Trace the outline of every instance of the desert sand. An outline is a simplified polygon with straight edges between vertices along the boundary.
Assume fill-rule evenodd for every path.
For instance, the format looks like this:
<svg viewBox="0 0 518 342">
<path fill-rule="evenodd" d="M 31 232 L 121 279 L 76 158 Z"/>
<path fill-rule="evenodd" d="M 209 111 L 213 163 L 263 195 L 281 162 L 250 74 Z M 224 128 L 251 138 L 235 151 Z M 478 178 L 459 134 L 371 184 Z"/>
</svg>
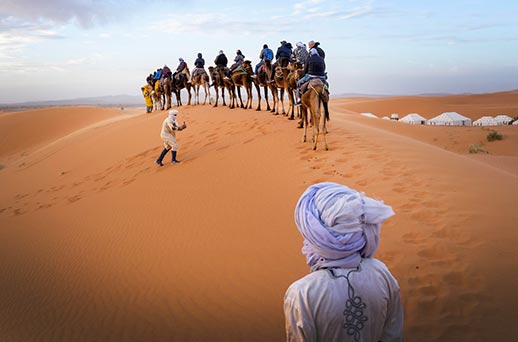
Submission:
<svg viewBox="0 0 518 342">
<path fill-rule="evenodd" d="M 180 165 L 171 165 L 169 153 L 162 168 L 153 163 L 161 150 L 160 127 L 167 112 L 144 113 L 144 108 L 129 110 L 68 107 L 0 114 L 0 341 L 284 341 L 283 295 L 288 285 L 309 272 L 301 253 L 302 241 L 292 218 L 296 201 L 308 185 L 325 180 L 341 183 L 391 204 L 397 214 L 383 225 L 380 246 L 375 256 L 384 262 L 399 281 L 405 312 L 405 340 L 410 341 L 505 341 L 517 339 L 518 277 L 518 126 L 495 127 L 504 137 L 503 141 L 486 142 L 487 129 L 476 127 L 427 127 L 367 118 L 357 113 L 370 111 L 380 116 L 397 112 L 401 116 L 414 111 L 428 118 L 450 109 L 467 116 L 518 114 L 516 92 L 483 95 L 370 99 L 330 99 L 329 152 L 302 142 L 302 133 L 294 121 L 262 111 L 205 106 L 180 106 L 179 122 L 185 120 L 189 128 L 178 133 Z M 468 154 L 469 145 L 483 141 L 488 154 Z"/>
</svg>

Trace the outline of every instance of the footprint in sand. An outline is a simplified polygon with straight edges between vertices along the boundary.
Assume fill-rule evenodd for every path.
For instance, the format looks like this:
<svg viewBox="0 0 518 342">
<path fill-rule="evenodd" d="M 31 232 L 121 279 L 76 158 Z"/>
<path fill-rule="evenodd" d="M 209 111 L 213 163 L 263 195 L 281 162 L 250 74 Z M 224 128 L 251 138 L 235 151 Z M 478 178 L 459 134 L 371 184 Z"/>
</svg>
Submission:
<svg viewBox="0 0 518 342">
<path fill-rule="evenodd" d="M 19 216 L 24 214 L 26 212 L 21 209 L 17 208 L 18 209 L 13 210 L 13 215 L 15 216 Z"/>
<path fill-rule="evenodd" d="M 130 184 L 135 181 L 135 178 L 130 178 L 132 179 L 125 180 L 122 182 L 123 186 L 129 185 Z"/>
<path fill-rule="evenodd" d="M 82 197 L 78 195 L 74 195 L 76 196 L 69 197 L 67 200 L 71 203 L 73 203 L 80 200 Z"/>
</svg>

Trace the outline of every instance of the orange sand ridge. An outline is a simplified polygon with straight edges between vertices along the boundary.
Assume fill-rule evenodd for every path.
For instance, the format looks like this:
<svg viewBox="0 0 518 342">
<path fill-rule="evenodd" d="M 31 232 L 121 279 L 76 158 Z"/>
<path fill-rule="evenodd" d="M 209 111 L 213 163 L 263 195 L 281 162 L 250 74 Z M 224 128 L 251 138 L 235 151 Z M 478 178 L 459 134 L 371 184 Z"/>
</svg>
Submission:
<svg viewBox="0 0 518 342">
<path fill-rule="evenodd" d="M 508 341 L 518 334 L 515 316 L 518 299 L 517 233 L 518 211 L 518 127 L 496 127 L 505 140 L 484 144 L 489 154 L 468 154 L 469 145 L 484 140 L 487 133 L 483 128 L 427 127 L 366 118 L 356 113 L 370 111 L 382 116 L 362 99 L 332 99 L 328 139 L 330 150 L 311 150 L 311 143 L 301 143 L 302 131 L 295 128 L 296 122 L 262 111 L 194 106 L 180 107 L 179 121 L 187 121 L 188 129 L 178 133 L 180 165 L 155 166 L 154 161 L 162 149 L 158 131 L 166 112 L 147 114 L 100 108 L 60 108 L 0 115 L 2 146 L 0 153 L 0 332 L 1 341 L 65 340 L 70 341 L 284 341 L 283 295 L 288 285 L 309 272 L 300 250 L 302 241 L 293 221 L 294 204 L 308 185 L 321 181 L 336 181 L 381 199 L 394 208 L 396 215 L 383 225 L 380 248 L 375 256 L 386 263 L 400 283 L 405 310 L 405 338 L 409 341 Z M 377 98 L 375 107 L 402 114 L 407 110 L 431 117 L 415 106 L 424 103 L 438 115 L 452 98 Z M 518 108 L 510 93 L 471 96 L 484 102 Z M 26 127 L 38 127 L 37 133 L 29 134 Z M 6 124 L 12 134 L 5 138 Z"/>
</svg>

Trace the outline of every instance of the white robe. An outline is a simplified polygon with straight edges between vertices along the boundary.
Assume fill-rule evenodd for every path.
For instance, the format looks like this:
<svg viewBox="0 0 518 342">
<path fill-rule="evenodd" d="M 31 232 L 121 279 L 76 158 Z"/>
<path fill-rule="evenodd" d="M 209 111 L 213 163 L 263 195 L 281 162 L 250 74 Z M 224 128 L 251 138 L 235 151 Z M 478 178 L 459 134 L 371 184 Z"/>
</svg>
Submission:
<svg viewBox="0 0 518 342">
<path fill-rule="evenodd" d="M 178 125 L 176 119 L 172 120 L 168 117 L 168 118 L 164 119 L 161 130 L 160 137 L 162 138 L 163 142 L 164 148 L 169 150 L 172 149 L 173 151 L 177 151 L 178 147 L 178 146 L 175 135 L 175 130 L 177 129 Z"/>
<path fill-rule="evenodd" d="M 322 342 L 343 341 L 403 341 L 403 309 L 400 298 L 399 285 L 388 269 L 381 261 L 371 258 L 362 259 L 359 272 L 354 272 L 349 273 L 352 269 L 332 268 L 333 272 L 337 276 L 349 274 L 349 280 L 354 292 L 354 296 L 360 298 L 357 304 L 365 304 L 364 308 L 356 309 L 353 305 L 349 311 L 354 316 L 345 316 L 347 301 L 351 293 L 347 280 L 343 278 L 333 278 L 328 270 L 322 269 L 311 273 L 293 283 L 288 289 L 285 295 L 284 305 L 287 341 L 318 341 Z M 347 322 L 346 317 L 352 321 Z"/>
</svg>

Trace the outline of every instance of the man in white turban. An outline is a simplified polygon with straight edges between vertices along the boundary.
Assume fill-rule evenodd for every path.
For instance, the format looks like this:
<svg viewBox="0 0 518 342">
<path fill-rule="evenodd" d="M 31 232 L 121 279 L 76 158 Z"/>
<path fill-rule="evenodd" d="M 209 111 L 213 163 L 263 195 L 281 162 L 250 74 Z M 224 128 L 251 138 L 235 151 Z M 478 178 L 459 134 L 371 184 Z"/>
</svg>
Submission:
<svg viewBox="0 0 518 342">
<path fill-rule="evenodd" d="M 163 159 L 169 150 L 172 150 L 172 163 L 175 164 L 181 162 L 176 159 L 178 146 L 176 139 L 175 131 L 180 131 L 186 128 L 185 121 L 182 125 L 178 125 L 177 118 L 178 110 L 170 110 L 168 117 L 163 120 L 160 136 L 163 141 L 164 148 L 157 160 L 154 162 L 160 166 L 163 166 Z"/>
<path fill-rule="evenodd" d="M 383 221 L 395 214 L 391 207 L 340 184 L 325 182 L 310 186 L 299 199 L 295 211 L 295 222 L 304 239 L 302 251 L 311 269 L 311 273 L 293 283 L 285 293 L 284 306 L 287 341 L 403 341 L 403 309 L 400 298 L 399 285 L 386 266 L 380 261 L 372 257 L 378 246 L 380 226 Z"/>
</svg>

